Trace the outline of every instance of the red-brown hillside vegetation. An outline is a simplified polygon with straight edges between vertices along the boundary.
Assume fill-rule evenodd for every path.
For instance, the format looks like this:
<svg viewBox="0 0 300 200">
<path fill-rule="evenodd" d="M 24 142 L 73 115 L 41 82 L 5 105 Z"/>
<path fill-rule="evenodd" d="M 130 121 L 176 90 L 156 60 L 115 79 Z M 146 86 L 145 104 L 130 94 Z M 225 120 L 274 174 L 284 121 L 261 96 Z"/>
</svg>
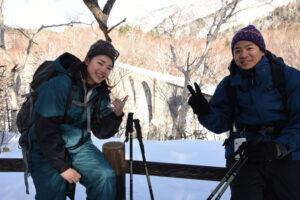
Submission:
<svg viewBox="0 0 300 200">
<path fill-rule="evenodd" d="M 170 43 L 169 39 L 165 37 L 158 37 L 152 33 L 144 33 L 137 29 L 131 28 L 126 31 L 116 30 L 111 33 L 113 43 L 120 53 L 119 61 L 125 63 L 148 69 L 169 73 L 175 75 L 181 75 L 181 73 L 175 68 L 171 58 Z M 54 32 L 50 30 L 44 30 L 37 35 L 34 40 L 35 42 L 32 49 L 27 63 L 36 66 L 46 59 L 54 59 L 62 53 L 66 51 L 70 52 L 83 59 L 91 43 L 98 39 L 103 37 L 100 31 L 93 30 L 89 27 L 82 28 L 78 27 L 71 27 L 62 32 Z M 268 49 L 285 59 L 286 63 L 295 67 L 299 68 L 300 58 L 300 25 L 297 23 L 291 26 L 284 26 L 274 30 L 261 30 L 266 42 Z M 214 74 L 217 74 L 217 81 L 223 76 L 228 73 L 227 68 L 228 64 L 232 58 L 230 45 L 232 34 L 228 34 L 225 36 L 220 35 L 212 44 L 208 61 L 209 66 Z M 185 66 L 188 53 L 190 53 L 190 60 L 200 57 L 205 44 L 205 39 L 189 38 L 182 39 L 173 41 L 176 51 L 179 65 Z M 26 49 L 28 45 L 28 40 L 18 30 L 7 30 L 5 36 L 7 48 L 10 55 L 21 64 L 25 62 Z M 2 64 L 6 64 L 5 60 L 1 60 Z M 29 33 L 35 30 L 25 30 Z"/>
</svg>

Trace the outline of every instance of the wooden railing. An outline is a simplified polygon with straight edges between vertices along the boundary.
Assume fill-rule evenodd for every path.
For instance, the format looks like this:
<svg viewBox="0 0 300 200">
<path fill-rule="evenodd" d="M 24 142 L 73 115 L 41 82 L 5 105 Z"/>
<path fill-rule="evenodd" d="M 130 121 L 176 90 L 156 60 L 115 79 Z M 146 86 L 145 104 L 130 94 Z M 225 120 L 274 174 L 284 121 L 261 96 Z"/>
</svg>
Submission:
<svg viewBox="0 0 300 200">
<path fill-rule="evenodd" d="M 220 181 L 222 177 L 224 177 L 226 170 L 225 168 L 219 167 L 203 166 L 195 165 L 177 164 L 171 163 L 151 162 L 147 162 L 148 171 L 151 176 L 157 176 L 178 178 L 182 178 L 202 180 Z M 103 145 L 103 152 L 105 156 L 109 162 L 116 172 L 117 178 L 117 195 L 116 200 L 125 200 L 125 174 L 130 172 L 130 161 L 125 159 L 125 147 L 124 143 L 120 142 L 108 142 Z M 0 172 L 23 172 L 23 164 L 22 159 L 10 158 L 0 158 Z M 145 175 L 145 170 L 143 162 L 134 160 L 133 163 L 133 173 L 136 174 Z"/>
</svg>

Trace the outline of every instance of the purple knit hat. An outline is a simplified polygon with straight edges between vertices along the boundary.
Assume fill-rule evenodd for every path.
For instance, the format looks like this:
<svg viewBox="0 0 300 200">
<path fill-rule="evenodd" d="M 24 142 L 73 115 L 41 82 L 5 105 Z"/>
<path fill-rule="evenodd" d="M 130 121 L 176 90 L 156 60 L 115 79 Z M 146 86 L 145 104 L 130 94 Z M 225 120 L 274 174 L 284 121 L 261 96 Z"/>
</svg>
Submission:
<svg viewBox="0 0 300 200">
<path fill-rule="evenodd" d="M 231 45 L 232 53 L 233 55 L 233 49 L 235 44 L 239 41 L 246 40 L 246 41 L 250 41 L 257 45 L 264 53 L 266 53 L 266 49 L 264 39 L 262 35 L 258 29 L 253 25 L 248 25 L 248 26 L 241 29 L 235 34 L 232 40 Z"/>
</svg>

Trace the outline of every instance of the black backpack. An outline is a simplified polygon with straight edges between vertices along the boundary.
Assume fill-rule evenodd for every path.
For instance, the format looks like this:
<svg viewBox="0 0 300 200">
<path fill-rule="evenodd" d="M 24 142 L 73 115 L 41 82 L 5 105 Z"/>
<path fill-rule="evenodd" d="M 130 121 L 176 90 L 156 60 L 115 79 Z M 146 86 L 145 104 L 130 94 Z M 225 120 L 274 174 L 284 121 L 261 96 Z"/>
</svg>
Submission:
<svg viewBox="0 0 300 200">
<path fill-rule="evenodd" d="M 69 94 L 65 110 L 65 115 L 66 117 L 66 112 L 70 105 L 71 105 L 74 93 L 77 88 L 77 83 L 75 77 L 72 76 L 66 73 L 59 72 L 54 65 L 54 61 L 46 61 L 40 65 L 35 72 L 33 76 L 32 82 L 30 84 L 30 92 L 27 94 L 21 96 L 26 97 L 26 99 L 23 103 L 17 115 L 17 120 L 16 122 L 18 130 L 21 135 L 19 139 L 19 145 L 22 150 L 24 169 L 24 176 L 26 188 L 26 193 L 29 194 L 27 177 L 29 176 L 29 172 L 28 157 L 31 146 L 30 138 L 29 134 L 29 130 L 32 124 L 32 115 L 34 104 L 37 99 L 40 87 L 43 83 L 60 74 L 65 74 L 71 79 L 72 83 L 72 88 Z M 63 55 L 71 55 L 66 53 Z M 79 62 L 81 60 L 75 60 Z M 71 71 L 69 68 L 67 71 Z"/>
<path fill-rule="evenodd" d="M 281 57 L 277 57 L 273 54 L 271 52 L 267 51 L 266 56 L 270 62 L 270 66 L 272 75 L 272 79 L 274 86 L 282 96 L 282 101 L 284 108 L 285 115 L 289 117 L 289 113 L 287 109 L 287 100 L 286 87 L 286 83 L 284 73 L 284 65 L 281 64 L 283 61 Z M 227 94 L 229 99 L 231 112 L 230 133 L 229 138 L 230 138 L 232 134 L 231 134 L 234 130 L 234 120 L 236 111 L 239 112 L 239 106 L 237 101 L 236 92 L 236 88 L 235 86 L 231 86 L 230 82 L 231 76 L 229 76 L 227 83 Z M 229 67 L 230 75 L 236 73 L 237 67 L 233 59 Z M 227 141 L 224 142 L 225 144 L 229 141 L 225 142 Z"/>
</svg>

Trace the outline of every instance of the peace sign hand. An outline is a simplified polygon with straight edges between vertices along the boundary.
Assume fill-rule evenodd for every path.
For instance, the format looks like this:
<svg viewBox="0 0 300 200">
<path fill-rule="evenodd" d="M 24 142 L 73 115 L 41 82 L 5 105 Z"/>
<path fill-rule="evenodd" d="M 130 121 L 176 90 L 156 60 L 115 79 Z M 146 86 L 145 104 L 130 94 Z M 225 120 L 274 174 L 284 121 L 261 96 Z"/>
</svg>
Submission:
<svg viewBox="0 0 300 200">
<path fill-rule="evenodd" d="M 205 115 L 209 114 L 210 108 L 208 102 L 203 95 L 199 86 L 196 82 L 195 84 L 194 82 L 195 90 L 193 89 L 191 85 L 187 85 L 188 90 L 190 91 L 191 95 L 188 101 L 188 103 L 192 108 L 194 113 L 201 116 L 205 116 Z"/>
</svg>

